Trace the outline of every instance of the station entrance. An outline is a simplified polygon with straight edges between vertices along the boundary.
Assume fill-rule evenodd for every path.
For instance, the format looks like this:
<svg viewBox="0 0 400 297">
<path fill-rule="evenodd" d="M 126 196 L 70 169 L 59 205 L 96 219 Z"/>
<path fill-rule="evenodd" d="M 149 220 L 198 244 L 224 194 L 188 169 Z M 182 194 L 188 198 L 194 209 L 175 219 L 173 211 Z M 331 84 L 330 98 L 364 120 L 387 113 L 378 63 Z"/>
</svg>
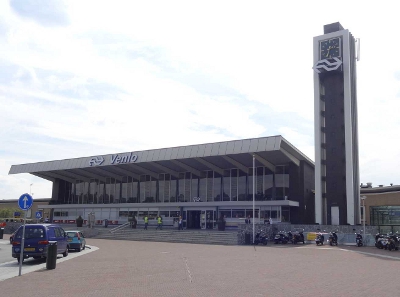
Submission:
<svg viewBox="0 0 400 297">
<path fill-rule="evenodd" d="M 186 211 L 187 217 L 187 228 L 190 229 L 212 229 L 216 228 L 216 224 L 217 214 L 215 210 L 188 210 Z"/>
<path fill-rule="evenodd" d="M 200 219 L 201 215 L 201 211 L 199 210 L 190 210 L 192 211 L 187 211 L 187 228 L 190 229 L 201 229 Z"/>
</svg>

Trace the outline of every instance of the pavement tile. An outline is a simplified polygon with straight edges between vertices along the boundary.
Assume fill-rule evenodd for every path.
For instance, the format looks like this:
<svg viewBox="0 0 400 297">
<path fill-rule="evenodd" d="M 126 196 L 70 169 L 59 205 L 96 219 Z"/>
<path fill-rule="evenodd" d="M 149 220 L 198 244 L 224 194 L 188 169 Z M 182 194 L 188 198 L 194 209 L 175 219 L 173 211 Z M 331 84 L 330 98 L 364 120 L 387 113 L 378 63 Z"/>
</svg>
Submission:
<svg viewBox="0 0 400 297">
<path fill-rule="evenodd" d="M 364 247 L 363 254 L 353 247 L 318 247 L 314 245 L 284 246 L 275 245 L 261 246 L 229 246 L 111 240 L 88 238 L 88 245 L 98 247 L 98 250 L 58 263 L 55 270 L 42 269 L 5 280 L 0 282 L 0 296 L 40 297 L 51 296 L 137 296 L 271 296 L 363 296 L 378 293 L 377 288 L 385 287 L 385 293 L 397 297 L 400 287 L 397 281 L 388 281 L 388 273 L 379 273 L 384 266 L 385 271 L 398 271 L 400 264 L 400 251 L 391 252 Z M 393 258 L 383 258 L 378 255 L 388 255 Z"/>
</svg>

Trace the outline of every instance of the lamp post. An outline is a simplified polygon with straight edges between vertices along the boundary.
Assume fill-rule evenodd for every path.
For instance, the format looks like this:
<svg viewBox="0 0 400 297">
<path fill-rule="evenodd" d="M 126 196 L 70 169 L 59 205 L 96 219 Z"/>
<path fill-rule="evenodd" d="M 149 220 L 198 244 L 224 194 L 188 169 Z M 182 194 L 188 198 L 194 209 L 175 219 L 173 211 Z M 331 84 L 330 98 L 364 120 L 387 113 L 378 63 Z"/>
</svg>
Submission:
<svg viewBox="0 0 400 297">
<path fill-rule="evenodd" d="M 34 183 L 30 184 L 30 194 L 32 197 L 32 193 L 31 189 L 33 184 Z"/>
<path fill-rule="evenodd" d="M 253 154 L 253 245 L 255 241 L 255 154 Z"/>
<path fill-rule="evenodd" d="M 366 196 L 362 196 L 361 198 L 362 202 L 363 212 L 363 239 L 365 243 L 365 219 L 366 215 L 365 210 L 365 199 L 367 198 Z"/>
</svg>

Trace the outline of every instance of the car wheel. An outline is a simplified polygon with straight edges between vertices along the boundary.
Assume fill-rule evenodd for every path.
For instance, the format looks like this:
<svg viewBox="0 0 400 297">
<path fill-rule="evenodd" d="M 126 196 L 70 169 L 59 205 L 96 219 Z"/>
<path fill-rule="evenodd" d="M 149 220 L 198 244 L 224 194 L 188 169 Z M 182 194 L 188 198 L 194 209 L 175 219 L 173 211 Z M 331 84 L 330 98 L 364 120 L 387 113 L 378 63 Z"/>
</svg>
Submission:
<svg viewBox="0 0 400 297">
<path fill-rule="evenodd" d="M 77 248 L 78 252 L 80 252 L 82 251 L 82 245 L 80 245 L 78 249 Z"/>
<path fill-rule="evenodd" d="M 67 257 L 68 255 L 69 246 L 67 246 L 67 247 L 64 253 L 63 252 L 63 257 Z"/>
<path fill-rule="evenodd" d="M 20 257 L 18 256 L 17 258 L 17 262 L 20 263 Z M 24 262 L 24 258 L 22 258 L 22 262 Z"/>
<path fill-rule="evenodd" d="M 86 246 L 85 244 L 82 249 L 83 250 L 85 250 Z"/>
</svg>

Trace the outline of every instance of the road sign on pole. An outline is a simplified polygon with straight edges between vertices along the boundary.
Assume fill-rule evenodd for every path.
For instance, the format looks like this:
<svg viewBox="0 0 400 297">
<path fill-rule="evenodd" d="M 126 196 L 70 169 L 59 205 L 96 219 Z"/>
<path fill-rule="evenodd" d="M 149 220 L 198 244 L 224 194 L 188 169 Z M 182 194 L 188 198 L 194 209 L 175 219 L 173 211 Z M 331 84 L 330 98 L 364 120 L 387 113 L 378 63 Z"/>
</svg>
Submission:
<svg viewBox="0 0 400 297">
<path fill-rule="evenodd" d="M 21 276 L 22 264 L 24 258 L 23 255 L 24 248 L 25 234 L 26 215 L 27 211 L 31 208 L 33 204 L 33 200 L 32 196 L 26 193 L 22 195 L 21 195 L 18 201 L 18 205 L 21 210 L 24 210 L 24 216 L 23 229 L 22 236 L 20 253 L 19 270 L 19 276 Z"/>
<path fill-rule="evenodd" d="M 21 210 L 28 210 L 32 207 L 33 201 L 33 200 L 32 196 L 26 193 L 22 195 L 21 195 L 18 201 L 18 205 Z"/>
<path fill-rule="evenodd" d="M 35 216 L 37 220 L 38 219 L 41 219 L 42 217 L 42 213 L 39 211 L 37 211 Z"/>
</svg>

